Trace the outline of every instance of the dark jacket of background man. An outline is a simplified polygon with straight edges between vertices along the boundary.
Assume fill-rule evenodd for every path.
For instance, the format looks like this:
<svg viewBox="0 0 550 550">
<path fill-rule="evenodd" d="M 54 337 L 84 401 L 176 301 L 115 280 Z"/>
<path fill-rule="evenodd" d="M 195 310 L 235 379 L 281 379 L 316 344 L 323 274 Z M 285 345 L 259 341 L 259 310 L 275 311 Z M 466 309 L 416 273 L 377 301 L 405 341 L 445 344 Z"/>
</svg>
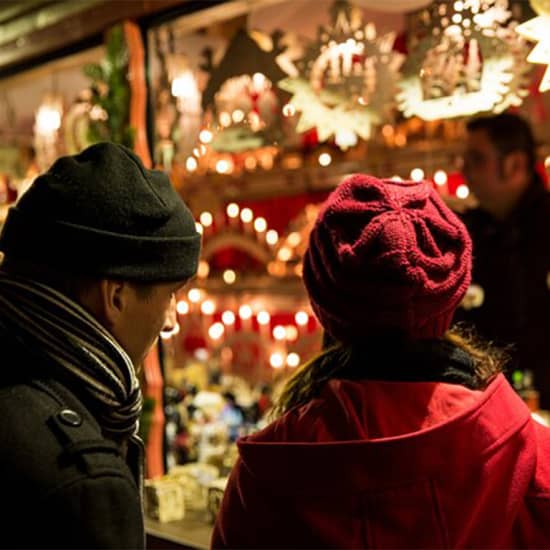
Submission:
<svg viewBox="0 0 550 550">
<path fill-rule="evenodd" d="M 497 116 L 474 119 L 469 122 L 464 167 L 466 179 L 479 202 L 479 207 L 466 213 L 464 220 L 472 236 L 474 251 L 472 284 L 483 289 L 483 302 L 477 307 L 458 311 L 456 319 L 473 324 L 480 335 L 498 345 L 509 346 L 511 361 L 508 372 L 518 369 L 533 371 L 535 388 L 540 391 L 540 406 L 550 410 L 550 195 L 536 169 L 535 142 L 530 128 L 524 120 L 513 114 L 502 114 Z"/>
</svg>

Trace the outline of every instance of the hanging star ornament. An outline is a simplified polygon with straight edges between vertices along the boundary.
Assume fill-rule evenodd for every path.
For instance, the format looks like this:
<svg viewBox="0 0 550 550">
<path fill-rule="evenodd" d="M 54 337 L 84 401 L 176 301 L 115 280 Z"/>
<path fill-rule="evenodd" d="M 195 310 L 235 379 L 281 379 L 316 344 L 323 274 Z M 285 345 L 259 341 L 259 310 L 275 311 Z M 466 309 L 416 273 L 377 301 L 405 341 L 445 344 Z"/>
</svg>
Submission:
<svg viewBox="0 0 550 550">
<path fill-rule="evenodd" d="M 519 106 L 527 94 L 529 64 L 525 61 L 525 42 L 515 34 L 515 22 L 509 9 L 507 0 L 448 0 L 435 3 L 418 14 L 417 32 L 413 33 L 409 49 L 410 53 L 402 69 L 402 77 L 399 83 L 401 90 L 398 96 L 399 106 L 405 116 L 417 116 L 426 120 L 472 115 L 479 112 L 501 112 L 511 106 Z"/>
<path fill-rule="evenodd" d="M 332 135 L 336 136 L 343 128 L 356 134 L 363 139 L 369 139 L 371 132 L 371 124 L 379 122 L 380 117 L 369 107 L 349 108 L 346 104 L 346 98 L 332 92 L 324 92 L 316 93 L 312 88 L 309 82 L 300 78 L 286 78 L 278 84 L 280 88 L 293 94 L 290 102 L 301 114 L 295 130 L 301 133 L 316 127 L 319 141 L 323 142 L 329 139 Z"/>
<path fill-rule="evenodd" d="M 373 23 L 364 24 L 361 11 L 355 8 L 345 0 L 336 0 L 331 9 L 331 26 L 319 28 L 317 40 L 309 45 L 302 58 L 296 63 L 299 76 L 285 78 L 277 84 L 282 89 L 293 94 L 290 102 L 300 114 L 296 130 L 300 133 L 315 127 L 320 143 L 334 136 L 336 144 L 343 149 L 354 145 L 359 137 L 366 140 L 370 137 L 372 126 L 380 123 L 390 113 L 392 104 L 391 100 L 398 78 L 398 71 L 404 57 L 393 50 L 395 32 L 378 37 Z"/>
<path fill-rule="evenodd" d="M 550 0 L 531 0 L 531 5 L 538 16 L 528 21 L 517 26 L 516 31 L 519 35 L 530 41 L 537 43 L 528 56 L 527 61 L 534 64 L 539 64 L 548 65 L 539 86 L 539 91 L 544 92 L 550 90 Z"/>
</svg>

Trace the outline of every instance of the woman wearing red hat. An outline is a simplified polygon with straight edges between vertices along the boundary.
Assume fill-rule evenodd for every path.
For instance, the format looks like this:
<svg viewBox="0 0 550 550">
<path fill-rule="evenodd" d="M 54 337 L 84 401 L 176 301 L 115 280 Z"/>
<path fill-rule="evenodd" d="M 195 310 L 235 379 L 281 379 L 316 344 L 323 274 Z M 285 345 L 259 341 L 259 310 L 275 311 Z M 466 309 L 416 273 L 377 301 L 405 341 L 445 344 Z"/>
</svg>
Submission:
<svg viewBox="0 0 550 550">
<path fill-rule="evenodd" d="M 363 175 L 350 176 L 330 195 L 314 226 L 304 261 L 304 280 L 314 311 L 334 345 L 297 371 L 287 384 L 276 406 L 277 419 L 264 430 L 239 441 L 240 457 L 230 478 L 212 538 L 212 547 L 331 548 L 415 548 L 448 547 L 493 548 L 550 547 L 550 430 L 537 423 L 501 373 L 503 356 L 495 350 L 479 346 L 450 328 L 451 320 L 470 283 L 472 245 L 466 229 L 426 182 L 394 182 Z"/>
</svg>

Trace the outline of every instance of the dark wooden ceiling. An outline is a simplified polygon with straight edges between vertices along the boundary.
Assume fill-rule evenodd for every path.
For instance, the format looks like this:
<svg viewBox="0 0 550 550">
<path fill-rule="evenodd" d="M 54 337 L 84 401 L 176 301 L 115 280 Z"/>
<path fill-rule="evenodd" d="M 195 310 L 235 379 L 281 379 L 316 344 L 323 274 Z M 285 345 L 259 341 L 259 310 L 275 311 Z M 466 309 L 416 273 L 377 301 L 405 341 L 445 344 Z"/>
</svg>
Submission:
<svg viewBox="0 0 550 550">
<path fill-rule="evenodd" d="M 0 79 L 38 62 L 61 54 L 65 51 L 81 47 L 83 43 L 99 43 L 105 30 L 114 24 L 125 19 L 139 19 L 182 7 L 193 11 L 209 4 L 209 0 L 191 2 L 185 0 L 5 0 L 0 0 Z"/>
</svg>

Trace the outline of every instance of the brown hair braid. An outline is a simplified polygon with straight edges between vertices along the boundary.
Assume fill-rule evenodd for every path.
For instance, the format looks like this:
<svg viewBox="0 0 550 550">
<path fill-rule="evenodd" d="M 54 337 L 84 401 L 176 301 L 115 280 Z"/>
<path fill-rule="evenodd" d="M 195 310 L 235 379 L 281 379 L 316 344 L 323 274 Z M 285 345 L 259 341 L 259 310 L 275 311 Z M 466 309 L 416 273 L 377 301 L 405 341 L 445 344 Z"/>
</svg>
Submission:
<svg viewBox="0 0 550 550">
<path fill-rule="evenodd" d="M 332 379 L 336 378 L 351 365 L 354 346 L 335 343 L 301 366 L 286 383 L 272 410 L 270 415 L 272 419 L 276 419 L 295 407 L 304 405 L 319 395 L 325 383 Z M 482 341 L 470 331 L 463 328 L 455 327 L 445 333 L 443 340 L 453 344 L 470 355 L 473 360 L 475 387 L 471 389 L 484 389 L 498 373 L 502 371 L 508 358 L 505 351 L 495 347 L 490 343 Z"/>
</svg>

